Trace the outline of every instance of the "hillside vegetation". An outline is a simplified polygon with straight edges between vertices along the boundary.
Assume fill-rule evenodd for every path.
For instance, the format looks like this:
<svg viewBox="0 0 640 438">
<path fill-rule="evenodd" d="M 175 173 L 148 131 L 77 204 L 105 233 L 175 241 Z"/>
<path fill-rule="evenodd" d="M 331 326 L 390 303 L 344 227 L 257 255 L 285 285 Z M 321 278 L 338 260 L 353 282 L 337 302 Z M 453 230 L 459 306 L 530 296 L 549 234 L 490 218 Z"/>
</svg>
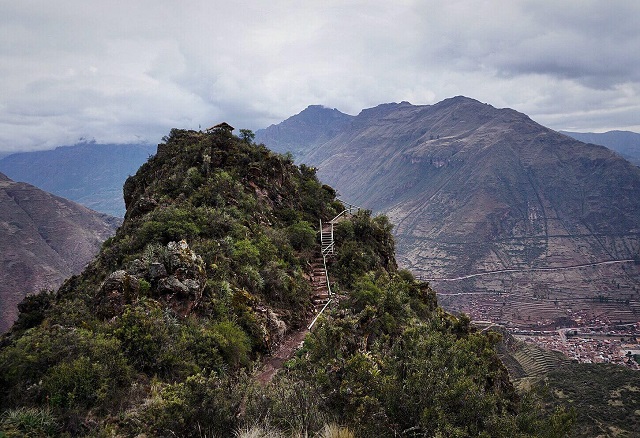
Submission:
<svg viewBox="0 0 640 438">
<path fill-rule="evenodd" d="M 533 392 L 544 402 L 542 406 L 550 411 L 560 405 L 576 413 L 576 423 L 571 436 L 588 438 L 593 437 L 635 437 L 640 429 L 640 399 L 637 395 L 640 390 L 640 374 L 636 371 L 620 365 L 601 363 L 576 363 L 557 351 L 544 350 L 538 346 L 517 340 L 504 329 L 493 327 L 504 336 L 498 347 L 500 358 L 508 369 L 515 386 L 521 388 L 533 388 Z"/>
<path fill-rule="evenodd" d="M 325 222 L 344 210 L 333 189 L 318 182 L 313 168 L 294 165 L 291 160 L 220 128 L 207 133 L 173 129 L 158 150 L 123 187 L 127 210 L 124 223 L 82 274 L 71 278 L 56 292 L 28 297 L 22 304 L 19 319 L 0 344 L 0 436 L 159 436 L 163 437 L 262 436 L 515 436 L 564 436 L 573 416 L 561 410 L 543 418 L 535 404 L 519 399 L 495 350 L 499 336 L 474 330 L 466 317 L 456 318 L 438 308 L 433 289 L 396 267 L 391 223 L 364 210 L 337 225 L 335 230 L 337 250 L 328 267 L 339 299 L 321 319 L 298 352 L 267 386 L 257 383 L 252 374 L 289 331 L 304 327 L 312 314 L 310 268 L 319 251 L 315 227 L 321 218 Z"/>
</svg>

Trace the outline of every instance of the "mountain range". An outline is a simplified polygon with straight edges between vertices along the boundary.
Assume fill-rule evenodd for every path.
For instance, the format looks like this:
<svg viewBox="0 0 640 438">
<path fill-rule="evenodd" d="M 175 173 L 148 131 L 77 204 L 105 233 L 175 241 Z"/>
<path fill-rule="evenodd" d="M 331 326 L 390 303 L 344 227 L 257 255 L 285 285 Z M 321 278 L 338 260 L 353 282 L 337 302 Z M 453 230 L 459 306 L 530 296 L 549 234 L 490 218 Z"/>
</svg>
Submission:
<svg viewBox="0 0 640 438">
<path fill-rule="evenodd" d="M 580 141 L 605 146 L 617 152 L 626 159 L 640 167 L 640 134 L 629 131 L 610 131 L 602 133 L 596 133 L 590 132 L 584 133 L 564 131 L 559 131 L 562 133 Z"/>
<path fill-rule="evenodd" d="M 473 327 L 467 317 L 456 317 L 438 308 L 434 290 L 396 266 L 390 222 L 365 211 L 347 212 L 332 188 L 318 181 L 313 169 L 232 134 L 228 126 L 204 132 L 173 129 L 156 154 L 129 178 L 123 189 L 127 211 L 122 225 L 81 274 L 68 279 L 55 294 L 39 294 L 29 299 L 15 325 L 0 340 L 0 431 L 7 436 L 349 436 L 529 436 L 534 437 L 565 436 L 573 417 L 562 410 L 545 413 L 535 400 L 518 395 L 495 349 L 500 337 Z M 333 257 L 324 258 L 314 225 L 338 216 L 342 219 L 337 225 Z M 272 365 L 275 378 L 261 380 L 263 365 Z M 293 342 L 290 351 L 281 357 L 281 346 Z"/>
<path fill-rule="evenodd" d="M 640 277 L 639 257 L 640 249 L 640 169 L 605 147 L 584 143 L 547 128 L 513 109 L 500 109 L 460 95 L 433 105 L 413 105 L 407 102 L 385 104 L 364 110 L 356 116 L 331 116 L 341 124 L 330 127 L 331 139 L 318 141 L 319 136 L 290 132 L 297 126 L 309 125 L 316 116 L 323 127 L 328 117 L 317 117 L 322 107 L 309 108 L 283 122 L 256 133 L 256 138 L 270 146 L 278 131 L 300 140 L 295 159 L 317 167 L 320 178 L 335 187 L 344 200 L 388 215 L 394 225 L 400 265 L 435 283 L 443 303 L 472 312 L 467 298 L 462 305 L 457 298 L 468 292 L 489 294 L 479 302 L 493 301 L 501 308 L 507 302 L 495 294 L 507 294 L 515 304 L 508 318 L 502 309 L 491 317 L 511 320 L 512 325 L 541 324 L 564 318 L 568 308 L 579 318 L 595 318 L 597 311 L 583 303 L 600 296 L 624 299 L 628 307 L 610 317 L 616 320 L 637 320 Z M 525 315 L 542 297 L 549 308 L 549 317 Z M 276 148 L 287 142 L 274 142 Z"/>
<path fill-rule="evenodd" d="M 5 175 L 0 173 L 0 333 L 6 331 L 14 321 L 18 313 L 17 305 L 26 295 L 45 289 L 55 289 L 67 278 L 73 274 L 78 274 L 97 253 L 103 241 L 113 234 L 120 221 L 113 217 L 97 213 L 71 201 L 52 195 L 26 183 L 14 182 Z"/>
<path fill-rule="evenodd" d="M 71 146 L 62 146 L 53 150 L 15 153 L 0 159 L 0 171 L 15 181 L 26 182 L 46 191 L 82 204 L 91 209 L 117 217 L 123 217 L 125 210 L 122 194 L 122 187 L 127 177 L 132 174 L 152 155 L 156 152 L 156 146 L 141 144 L 109 144 L 81 143 Z"/>
<path fill-rule="evenodd" d="M 627 307 L 610 316 L 616 320 L 633 319 L 638 306 L 638 269 L 632 261 L 638 257 L 638 170 L 605 148 L 577 141 L 537 124 L 525 115 L 509 109 L 500 109 L 460 96 L 432 105 L 413 105 L 407 102 L 383 104 L 353 116 L 316 104 L 278 124 L 256 132 L 256 140 L 279 152 L 291 152 L 298 161 L 317 166 L 320 178 L 336 187 L 345 200 L 388 215 L 395 224 L 399 263 L 436 284 L 443 304 L 472 313 L 477 305 L 492 300 L 494 309 L 490 310 L 492 319 L 507 319 L 495 294 L 514 293 L 525 300 L 525 314 L 515 310 L 508 317 L 520 325 L 542 322 L 530 316 L 531 301 L 545 297 L 553 305 L 547 322 L 563 318 L 558 298 L 583 318 L 599 314 L 588 301 L 600 296 L 629 302 Z M 0 159 L 0 169 L 16 180 L 22 180 L 115 216 L 124 216 L 121 183 L 154 153 L 155 147 L 139 145 L 101 145 L 85 143 L 49 151 L 16 154 Z M 605 143 L 624 157 L 633 159 L 637 134 L 613 132 L 602 134 L 566 133 L 592 143 Z M 487 294 L 473 306 L 458 298 L 469 291 Z"/>
</svg>

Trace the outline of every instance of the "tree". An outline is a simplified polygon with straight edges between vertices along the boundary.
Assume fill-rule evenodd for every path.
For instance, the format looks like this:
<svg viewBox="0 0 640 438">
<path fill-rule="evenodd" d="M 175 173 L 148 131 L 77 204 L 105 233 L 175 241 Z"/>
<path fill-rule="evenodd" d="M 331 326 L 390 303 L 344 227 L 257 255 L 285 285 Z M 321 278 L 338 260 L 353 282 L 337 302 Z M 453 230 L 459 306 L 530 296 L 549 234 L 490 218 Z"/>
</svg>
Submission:
<svg viewBox="0 0 640 438">
<path fill-rule="evenodd" d="M 240 129 L 240 135 L 241 137 L 246 143 L 251 144 L 255 138 L 255 134 L 252 130 L 248 129 Z"/>
</svg>

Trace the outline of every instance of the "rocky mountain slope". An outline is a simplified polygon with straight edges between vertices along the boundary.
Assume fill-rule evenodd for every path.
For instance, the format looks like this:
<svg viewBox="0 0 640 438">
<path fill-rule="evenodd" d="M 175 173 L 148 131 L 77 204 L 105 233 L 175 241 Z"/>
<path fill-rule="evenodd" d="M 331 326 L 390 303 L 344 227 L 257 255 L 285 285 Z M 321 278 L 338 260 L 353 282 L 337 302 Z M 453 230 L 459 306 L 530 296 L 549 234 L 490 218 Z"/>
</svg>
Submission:
<svg viewBox="0 0 640 438">
<path fill-rule="evenodd" d="M 316 166 L 321 179 L 334 186 L 346 200 L 373 210 L 386 213 L 394 224 L 400 265 L 432 280 L 440 292 L 456 297 L 463 292 L 501 293 L 514 294 L 526 309 L 533 301 L 544 297 L 550 305 L 550 321 L 562 317 L 577 301 L 566 302 L 567 306 L 558 306 L 558 300 L 588 299 L 601 295 L 630 300 L 622 315 L 614 315 L 615 320 L 634 319 L 640 292 L 640 266 L 632 261 L 640 256 L 640 170 L 605 147 L 585 144 L 537 124 L 525 115 L 510 109 L 498 109 L 466 97 L 455 97 L 434 105 L 416 106 L 408 103 L 386 104 L 364 110 L 328 141 L 310 148 L 300 161 Z M 522 324 L 539 322 L 528 315 L 520 316 L 518 307 L 509 316 L 493 315 Z"/>
<path fill-rule="evenodd" d="M 277 348 L 287 332 L 305 327 L 313 305 L 316 266 L 323 263 L 315 223 L 332 219 L 345 210 L 332 188 L 321 184 L 312 169 L 235 136 L 225 127 L 204 132 L 174 129 L 152 158 L 124 183 L 126 214 L 123 224 L 82 274 L 67 280 L 55 294 L 39 294 L 27 300 L 16 324 L 0 341 L 0 431 L 10 436 L 234 436 L 245 427 L 260 425 L 282 436 L 316 435 L 339 423 L 341 436 L 538 436 L 563 436 L 572 418 L 562 411 L 548 415 L 518 397 L 496 352 L 497 336 L 474 329 L 467 317 L 456 318 L 437 307 L 434 290 L 405 271 L 397 271 L 391 225 L 384 216 L 374 217 L 362 210 L 335 223 L 335 254 L 329 257 L 329 278 L 337 294 L 295 355 L 282 364 L 274 379 L 261 381 L 253 374 Z"/>
<path fill-rule="evenodd" d="M 617 152 L 625 158 L 636 165 L 640 167 L 640 134 L 628 131 L 610 131 L 602 133 L 580 133 L 576 132 L 560 131 L 562 133 L 582 142 L 595 144 L 604 146 Z"/>
<path fill-rule="evenodd" d="M 127 177 L 135 173 L 140 166 L 156 151 L 156 146 L 137 144 L 106 144 L 82 143 L 77 145 L 59 147 L 54 150 L 17 153 L 0 159 L 0 170 L 15 181 L 26 182 L 46 191 L 82 204 L 91 209 L 117 217 L 123 217 L 125 210 L 122 195 L 122 186 Z"/>
<path fill-rule="evenodd" d="M 103 241 L 114 234 L 119 221 L 112 217 L 97 213 L 75 203 L 50 194 L 28 184 L 14 182 L 0 172 L 0 333 L 8 330 L 18 314 L 17 304 L 28 294 L 38 292 L 43 289 L 55 289 L 61 285 L 64 280 L 73 274 L 78 274 L 96 255 Z"/>
</svg>

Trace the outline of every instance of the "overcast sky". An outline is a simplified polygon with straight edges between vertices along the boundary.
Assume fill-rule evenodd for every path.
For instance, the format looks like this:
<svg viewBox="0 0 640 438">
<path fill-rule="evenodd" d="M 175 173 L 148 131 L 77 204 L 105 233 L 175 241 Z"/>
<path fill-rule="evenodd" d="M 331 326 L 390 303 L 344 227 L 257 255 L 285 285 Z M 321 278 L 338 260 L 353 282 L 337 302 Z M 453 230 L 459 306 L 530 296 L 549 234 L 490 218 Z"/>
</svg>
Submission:
<svg viewBox="0 0 640 438">
<path fill-rule="evenodd" d="M 370 0 L 275 1 L 65 0 L 50 1 L 0 0 L 0 152 L 41 149 L 76 143 L 81 137 L 103 142 L 157 142 L 173 127 L 199 129 L 225 120 L 237 128 L 260 129 L 279 122 L 313 104 L 320 104 L 352 114 L 381 103 L 407 101 L 416 104 L 430 104 L 461 94 L 498 107 L 511 107 L 552 128 L 581 131 L 632 130 L 640 133 L 640 0 L 448 0 L 444 1 Z"/>
</svg>

